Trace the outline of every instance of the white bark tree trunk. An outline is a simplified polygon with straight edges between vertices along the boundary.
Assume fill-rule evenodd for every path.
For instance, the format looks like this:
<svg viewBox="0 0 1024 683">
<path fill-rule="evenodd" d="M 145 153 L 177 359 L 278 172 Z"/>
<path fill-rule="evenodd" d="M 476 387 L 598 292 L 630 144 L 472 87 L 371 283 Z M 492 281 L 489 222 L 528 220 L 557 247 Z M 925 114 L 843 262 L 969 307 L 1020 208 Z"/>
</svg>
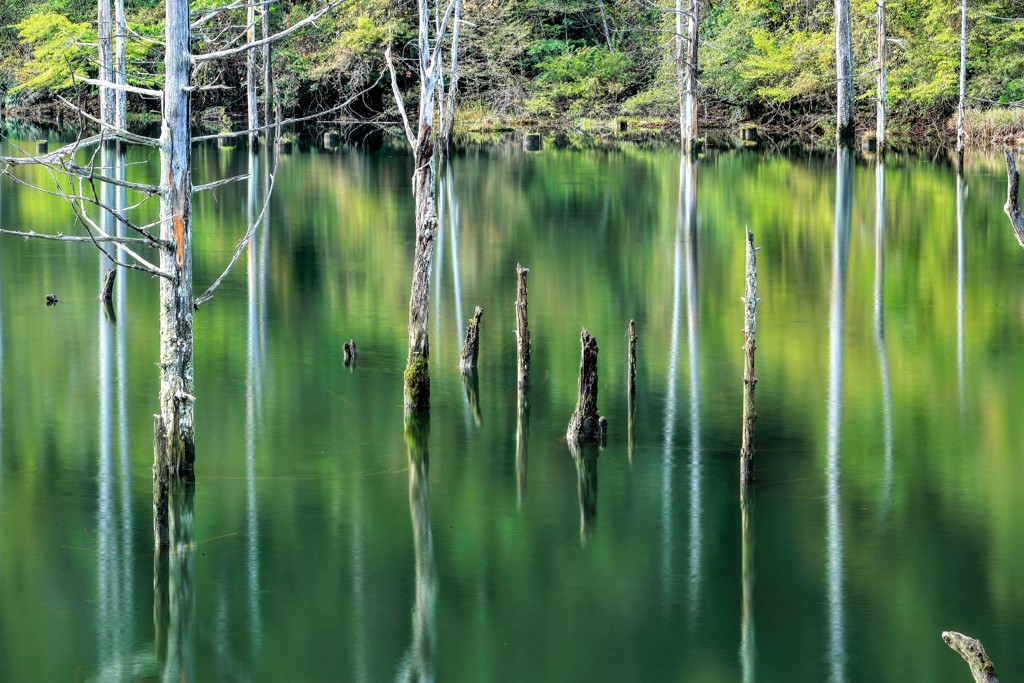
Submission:
<svg viewBox="0 0 1024 683">
<path fill-rule="evenodd" d="M 961 1 L 961 29 L 960 52 L 959 99 L 957 121 L 957 137 L 956 148 L 958 169 L 962 167 L 964 150 L 966 140 L 965 123 L 965 104 L 966 70 L 967 24 L 967 15 L 966 0 Z"/>
<path fill-rule="evenodd" d="M 692 152 L 694 143 L 697 138 L 697 95 L 698 41 L 699 13 L 699 0 L 690 0 L 688 16 L 687 39 L 687 54 L 685 68 L 685 91 L 683 97 L 684 118 L 683 123 L 685 146 L 686 152 Z"/>
<path fill-rule="evenodd" d="M 110 0 L 97 0 L 97 20 L 99 51 L 98 57 L 99 69 L 99 80 L 109 83 L 114 83 L 112 29 Z M 104 127 L 114 125 L 115 115 L 115 101 L 114 90 L 105 86 L 100 86 L 100 117 Z"/>
<path fill-rule="evenodd" d="M 160 411 L 166 431 L 166 465 L 171 471 L 184 472 L 193 469 L 195 451 L 193 405 L 194 401 L 192 257 L 191 204 L 190 106 L 189 87 L 191 66 L 190 43 L 190 16 L 188 0 L 166 0 L 165 38 L 166 42 L 162 129 L 160 138 L 161 168 L 160 214 L 162 239 L 175 245 L 174 250 L 164 249 L 160 255 L 160 267 L 172 276 L 160 281 L 160 336 L 161 358 Z"/>
<path fill-rule="evenodd" d="M 886 143 L 886 87 L 887 65 L 887 44 L 886 7 L 885 0 L 877 0 L 877 20 L 878 32 L 877 39 L 878 63 L 877 86 L 876 138 L 877 146 L 877 153 L 883 156 Z"/>
<path fill-rule="evenodd" d="M 259 135 L 254 130 L 259 127 L 259 121 L 257 97 L 257 50 L 251 49 L 246 52 L 246 78 L 247 112 L 248 146 L 250 152 L 255 150 Z M 254 2 L 250 2 L 247 7 L 247 19 L 246 40 L 250 43 L 255 42 L 256 24 L 256 8 Z"/>
<path fill-rule="evenodd" d="M 262 47 L 264 106 L 264 125 L 269 125 L 272 119 L 273 103 L 273 76 L 272 69 L 271 44 L 268 40 Z M 270 18 L 271 4 L 269 0 L 264 0 L 262 7 L 261 25 L 262 31 L 262 37 L 265 41 L 271 34 L 270 29 Z"/>
<path fill-rule="evenodd" d="M 126 22 L 124 4 L 124 0 L 115 0 L 115 34 L 114 38 L 115 52 L 115 84 L 120 85 L 127 85 L 126 44 Z M 115 104 L 114 125 L 120 130 L 127 130 L 126 98 L 127 94 L 126 90 L 119 89 L 115 91 Z"/>
<path fill-rule="evenodd" d="M 842 145 L 851 145 L 854 139 L 854 84 L 852 42 L 852 31 L 849 0 L 835 0 L 835 27 L 837 82 L 837 142 Z"/>
<path fill-rule="evenodd" d="M 683 28 L 684 11 L 683 6 L 683 0 L 676 0 L 675 7 L 675 28 L 676 70 L 677 84 L 679 92 L 679 117 L 681 142 L 685 151 L 687 136 L 685 94 L 686 90 L 685 77 L 685 48 Z"/>
</svg>

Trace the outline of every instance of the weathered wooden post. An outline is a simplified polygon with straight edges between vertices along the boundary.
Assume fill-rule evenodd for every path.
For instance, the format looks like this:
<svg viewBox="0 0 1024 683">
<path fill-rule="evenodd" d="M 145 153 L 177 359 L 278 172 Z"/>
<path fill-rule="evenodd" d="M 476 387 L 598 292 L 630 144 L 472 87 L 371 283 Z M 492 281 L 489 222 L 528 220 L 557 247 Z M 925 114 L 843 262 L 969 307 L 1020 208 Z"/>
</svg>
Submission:
<svg viewBox="0 0 1024 683">
<path fill-rule="evenodd" d="M 529 386 L 530 382 L 531 336 L 528 321 L 527 276 L 529 269 L 517 263 L 516 269 L 517 273 L 517 294 L 515 303 L 517 347 L 518 387 L 523 388 Z"/>
<path fill-rule="evenodd" d="M 601 430 L 597 405 L 598 393 L 598 346 L 595 338 L 584 328 L 581 332 L 580 342 L 581 348 L 581 357 L 578 380 L 578 397 L 576 407 L 570 419 L 567 431 L 567 440 L 571 443 L 598 442 L 601 438 Z"/>
<path fill-rule="evenodd" d="M 479 350 L 479 326 L 483 311 L 480 306 L 476 306 L 474 314 L 468 325 L 460 360 L 460 369 L 464 374 L 476 369 Z"/>
<path fill-rule="evenodd" d="M 957 632 L 945 631 L 942 635 L 942 639 L 948 646 L 959 654 L 969 665 L 975 683 L 998 683 L 998 678 L 992 660 L 988 657 L 980 641 Z"/>
<path fill-rule="evenodd" d="M 757 380 L 755 373 L 755 352 L 756 312 L 757 300 L 756 250 L 753 244 L 753 235 L 747 228 L 746 233 L 746 287 L 743 299 L 745 307 L 744 332 L 745 342 L 744 347 L 743 426 L 740 460 L 740 481 L 745 485 L 754 479 L 755 456 L 754 445 L 754 432 L 756 419 L 755 402 L 755 388 Z"/>
<path fill-rule="evenodd" d="M 105 273 L 101 289 L 100 298 L 101 302 L 108 303 L 112 302 L 113 290 L 117 271 L 116 267 L 110 267 Z"/>
</svg>

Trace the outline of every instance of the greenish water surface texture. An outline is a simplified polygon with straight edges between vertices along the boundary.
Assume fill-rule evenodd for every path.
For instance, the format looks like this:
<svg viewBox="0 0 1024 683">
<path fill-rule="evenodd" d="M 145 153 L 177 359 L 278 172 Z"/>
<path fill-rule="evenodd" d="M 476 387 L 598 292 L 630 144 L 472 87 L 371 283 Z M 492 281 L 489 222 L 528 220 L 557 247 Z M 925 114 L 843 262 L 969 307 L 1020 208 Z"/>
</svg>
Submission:
<svg viewBox="0 0 1024 683">
<path fill-rule="evenodd" d="M 941 630 L 957 630 L 981 639 L 1004 681 L 1024 680 L 1024 472 L 1021 456 L 1024 439 L 1024 256 L 1001 209 L 1007 185 L 1000 155 L 971 155 L 962 188 L 953 169 L 924 156 L 893 156 L 886 165 L 832 154 L 710 153 L 690 165 L 672 148 L 557 149 L 528 154 L 512 144 L 463 149 L 439 175 L 440 226 L 431 277 L 431 407 L 428 425 L 403 426 L 402 389 L 414 231 L 410 157 L 402 152 L 304 149 L 282 157 L 265 222 L 227 280 L 195 315 L 197 456 L 194 498 L 176 501 L 171 516 L 194 540 L 154 558 L 151 496 L 152 433 L 158 386 L 158 284 L 145 274 L 121 271 L 112 316 L 97 301 L 103 259 L 92 246 L 0 239 L 0 681 L 235 681 L 969 681 L 967 665 L 940 640 Z M 265 193 L 243 182 L 197 196 L 194 217 L 196 295 L 220 273 Z M 757 483 L 742 506 L 738 478 L 741 423 L 744 225 L 754 232 L 759 268 Z M 581 327 L 594 333 L 600 348 L 599 410 L 610 422 L 606 447 L 573 455 L 564 437 L 575 395 Z M 61 199 L 32 192 L 0 180 L 0 227 L 74 233 L 73 218 Z M 533 334 L 532 388 L 521 398 L 516 389 L 515 295 L 517 262 L 529 267 L 529 319 Z M 247 172 L 245 151 L 195 148 L 195 183 Z M 484 307 L 478 376 L 464 383 L 457 364 L 465 328 L 476 304 Z M 626 390 L 626 327 L 638 322 L 638 372 L 632 444 Z M 131 149 L 128 179 L 155 183 L 159 165 L 153 152 Z M 343 365 L 342 343 L 352 338 L 359 348 L 355 367 Z M 17 169 L 19 178 L 53 184 L 41 170 Z M 261 178 L 273 161 L 265 151 L 254 161 Z"/>
</svg>

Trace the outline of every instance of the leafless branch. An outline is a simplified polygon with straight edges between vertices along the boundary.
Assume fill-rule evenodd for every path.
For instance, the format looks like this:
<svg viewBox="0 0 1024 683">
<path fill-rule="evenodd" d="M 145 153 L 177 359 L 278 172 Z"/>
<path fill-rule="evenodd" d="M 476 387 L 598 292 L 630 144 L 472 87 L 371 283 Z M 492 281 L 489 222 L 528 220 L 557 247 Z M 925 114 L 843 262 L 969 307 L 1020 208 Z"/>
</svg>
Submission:
<svg viewBox="0 0 1024 683">
<path fill-rule="evenodd" d="M 196 309 L 212 297 L 215 290 L 227 276 L 254 235 L 269 205 L 276 179 L 280 153 L 275 150 L 274 167 L 270 174 L 270 181 L 267 187 L 263 205 L 258 215 L 251 224 L 247 226 L 246 233 L 238 243 L 236 252 L 222 273 L 201 296 L 195 299 L 194 305 Z"/>
<path fill-rule="evenodd" d="M 121 90 L 146 97 L 158 99 L 162 98 L 162 93 L 161 91 L 133 86 L 126 84 L 118 84 L 110 81 L 88 78 L 78 78 L 77 80 L 83 83 L 103 87 L 114 90 Z"/>
<path fill-rule="evenodd" d="M 227 57 L 260 47 L 265 44 L 274 42 L 315 21 L 325 14 L 341 4 L 342 0 L 332 0 L 329 4 L 320 9 L 293 25 L 277 33 L 262 39 L 252 41 L 238 47 L 204 54 L 193 55 L 194 62 L 199 63 Z"/>
<path fill-rule="evenodd" d="M 159 146 L 159 140 L 145 136 L 138 135 L 122 129 L 106 124 L 107 130 L 115 135 L 119 139 L 127 143 L 151 146 Z M 104 125 L 100 119 L 91 115 L 81 108 L 58 94 L 57 99 L 69 109 L 92 122 L 100 125 Z"/>
<path fill-rule="evenodd" d="M 201 185 L 195 186 L 192 189 L 193 193 L 197 193 L 213 189 L 225 185 L 241 181 L 249 178 L 249 173 L 227 178 Z"/>
<path fill-rule="evenodd" d="M 411 148 L 415 148 L 415 137 L 412 131 L 406 111 L 403 98 L 399 89 L 397 81 L 397 77 L 392 58 L 391 45 L 388 45 L 384 53 L 385 58 L 390 74 L 392 91 L 402 119 L 405 133 Z"/>
<path fill-rule="evenodd" d="M 0 229 L 0 235 L 55 241 L 79 243 L 104 243 L 137 244 L 145 246 L 151 246 L 145 238 L 134 238 L 111 236 L 104 237 L 100 236 L 96 237 L 84 236 L 66 235 L 61 232 L 53 234 L 38 233 L 30 230 L 26 231 L 21 231 L 5 229 Z"/>
</svg>

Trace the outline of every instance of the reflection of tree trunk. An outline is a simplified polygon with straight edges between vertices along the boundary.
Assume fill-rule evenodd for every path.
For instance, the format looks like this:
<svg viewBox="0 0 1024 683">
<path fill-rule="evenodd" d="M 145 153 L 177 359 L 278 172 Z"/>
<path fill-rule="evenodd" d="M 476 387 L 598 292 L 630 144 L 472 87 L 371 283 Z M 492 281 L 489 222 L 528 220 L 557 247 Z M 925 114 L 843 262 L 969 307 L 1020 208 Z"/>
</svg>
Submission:
<svg viewBox="0 0 1024 683">
<path fill-rule="evenodd" d="M 884 458 L 884 477 L 882 509 L 887 511 L 891 506 L 893 474 L 893 445 L 892 402 L 886 343 L 884 332 L 884 247 L 885 225 L 885 162 L 879 161 L 876 168 L 876 234 L 875 249 L 876 253 L 874 302 L 875 310 L 875 339 L 878 352 L 882 391 Z"/>
<path fill-rule="evenodd" d="M 437 583 L 432 543 L 428 486 L 429 456 L 428 452 L 429 414 L 424 411 L 406 411 L 405 434 L 409 464 L 409 499 L 414 545 L 415 567 L 415 599 L 412 612 L 412 641 L 402 664 L 403 680 L 434 681 L 434 654 L 436 649 L 434 623 Z"/>
<path fill-rule="evenodd" d="M 530 429 L 530 412 L 529 387 L 519 387 L 517 398 L 516 449 L 517 500 L 517 504 L 520 508 L 527 489 L 528 446 Z"/>
<path fill-rule="evenodd" d="M 250 240 L 247 251 L 247 359 L 245 452 L 246 456 L 246 479 L 247 561 L 250 634 L 254 651 L 259 651 L 262 639 L 262 622 L 260 604 L 260 560 L 257 495 L 256 490 L 256 435 L 262 424 L 263 345 L 261 306 L 262 284 L 265 274 L 258 263 L 257 252 L 260 246 L 259 240 Z M 247 193 L 247 225 L 252 225 L 256 219 L 258 195 L 257 188 L 260 176 L 258 156 L 250 150 L 248 162 L 249 175 Z"/>
<path fill-rule="evenodd" d="M 195 481 L 190 475 L 171 477 L 169 489 L 169 548 L 156 550 L 154 562 L 154 624 L 156 632 L 157 661 L 162 681 L 196 681 L 195 642 L 196 631 L 195 614 L 195 528 L 194 511 Z"/>
<path fill-rule="evenodd" d="M 963 174 L 958 172 L 957 179 L 957 357 L 959 405 L 961 421 L 964 417 L 964 277 L 964 202 L 966 189 Z"/>
<path fill-rule="evenodd" d="M 596 522 L 597 510 L 598 480 L 597 470 L 598 446 L 594 443 L 578 443 L 569 441 L 570 451 L 575 463 L 577 472 L 577 484 L 580 512 L 580 531 L 581 543 L 585 545 L 592 533 Z"/>
<path fill-rule="evenodd" d="M 839 479 L 840 475 L 840 437 L 843 379 L 843 340 L 846 281 L 851 214 L 853 161 L 850 149 L 841 145 L 837 154 L 837 165 L 833 249 L 832 293 L 830 317 L 830 348 L 828 402 L 828 439 L 826 497 L 827 563 L 826 574 L 829 627 L 829 658 L 831 666 L 830 680 L 841 681 L 845 679 L 845 664 L 846 660 L 843 594 L 843 545 L 840 513 L 841 505 Z"/>
<path fill-rule="evenodd" d="M 741 562 L 742 566 L 742 618 L 740 655 L 742 671 L 742 679 L 744 683 L 751 683 L 755 680 L 756 646 L 754 619 L 754 537 L 753 490 L 745 485 L 741 490 L 740 498 L 742 534 Z"/>
<path fill-rule="evenodd" d="M 476 369 L 473 368 L 467 371 L 463 371 L 461 374 L 466 394 L 467 402 L 472 413 L 477 426 L 481 425 L 482 419 L 479 403 L 479 375 Z"/>
<path fill-rule="evenodd" d="M 700 588 L 702 581 L 703 520 L 701 487 L 702 483 L 702 453 L 700 423 L 699 315 L 697 236 L 697 165 L 687 160 L 685 168 L 683 194 L 683 212 L 687 331 L 689 377 L 690 431 L 691 436 L 689 472 L 690 484 L 690 517 L 689 521 L 690 565 L 689 599 L 691 626 L 694 622 L 700 602 Z"/>
</svg>

